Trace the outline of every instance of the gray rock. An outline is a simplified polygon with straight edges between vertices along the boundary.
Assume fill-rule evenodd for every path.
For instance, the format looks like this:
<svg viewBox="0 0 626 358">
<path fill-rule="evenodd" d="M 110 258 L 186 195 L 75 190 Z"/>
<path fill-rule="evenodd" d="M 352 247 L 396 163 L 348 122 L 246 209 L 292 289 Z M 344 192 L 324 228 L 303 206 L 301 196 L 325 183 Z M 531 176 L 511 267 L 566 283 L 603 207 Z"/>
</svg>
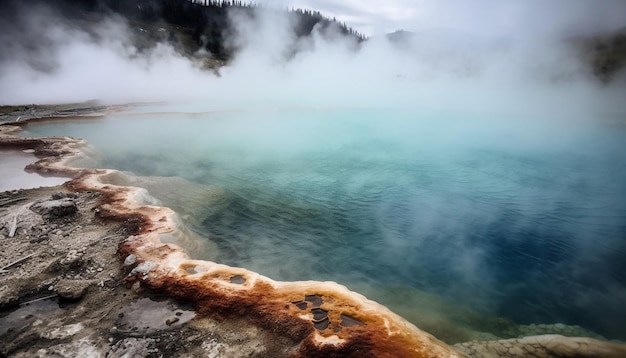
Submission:
<svg viewBox="0 0 626 358">
<path fill-rule="evenodd" d="M 3 309 L 14 306 L 17 306 L 20 298 L 19 292 L 14 290 L 10 290 L 3 291 L 1 295 L 0 296 L 0 309 Z"/>
<path fill-rule="evenodd" d="M 37 202 L 30 206 L 31 210 L 41 215 L 47 215 L 55 217 L 62 217 L 74 214 L 78 211 L 75 201 L 71 198 L 59 198 L 61 199 Z"/>
<path fill-rule="evenodd" d="M 135 255 L 131 254 L 125 258 L 124 263 L 125 266 L 130 266 L 136 263 L 137 259 L 137 258 Z"/>
<path fill-rule="evenodd" d="M 55 285 L 54 289 L 60 298 L 67 300 L 74 301 L 82 299 L 86 294 L 91 282 L 83 280 L 74 280 L 62 279 Z"/>
<path fill-rule="evenodd" d="M 60 192 L 52 194 L 52 199 L 54 200 L 67 199 L 65 198 L 76 199 L 77 197 L 77 195 L 73 193 L 65 193 Z"/>
</svg>

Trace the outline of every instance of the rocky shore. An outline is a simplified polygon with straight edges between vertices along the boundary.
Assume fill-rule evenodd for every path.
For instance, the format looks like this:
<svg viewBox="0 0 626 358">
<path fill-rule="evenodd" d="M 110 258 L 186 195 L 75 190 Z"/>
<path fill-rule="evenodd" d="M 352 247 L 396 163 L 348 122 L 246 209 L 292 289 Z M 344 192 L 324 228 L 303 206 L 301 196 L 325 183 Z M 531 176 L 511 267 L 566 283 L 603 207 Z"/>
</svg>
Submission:
<svg viewBox="0 0 626 358">
<path fill-rule="evenodd" d="M 69 178 L 65 186 L 1 192 L 0 200 L 0 356 L 23 357 L 199 357 L 302 357 L 306 356 L 447 357 L 625 357 L 626 345 L 591 339 L 547 335 L 488 342 L 470 342 L 449 346 L 419 329 L 380 305 L 332 282 L 277 282 L 247 270 L 204 261 L 191 260 L 177 245 L 161 243 L 160 236 L 177 231 L 175 213 L 167 208 L 143 205 L 141 189 L 107 184 L 102 179 L 113 171 L 73 168 L 68 165 L 80 155 L 82 141 L 70 138 L 18 138 L 6 123 L 15 121 L 15 113 L 5 109 L 0 132 L 0 149 L 32 150 L 40 160 L 26 169 Z M 31 107 L 32 118 L 56 117 L 37 107 Z M 82 112 L 81 116 L 107 112 L 105 108 Z"/>
<path fill-rule="evenodd" d="M 124 223 L 97 219 L 94 213 L 103 194 L 89 191 L 71 193 L 63 187 L 53 187 L 0 193 L 1 261 L 0 286 L 0 356 L 25 357 L 49 356 L 68 357 L 249 356 L 275 356 L 276 351 L 291 347 L 293 343 L 274 338 L 242 320 L 222 322 L 209 318 L 197 318 L 192 307 L 125 282 L 125 271 L 117 251 L 118 245 L 130 234 Z M 9 230 L 14 217 L 18 219 L 14 235 L 9 238 Z"/>
</svg>

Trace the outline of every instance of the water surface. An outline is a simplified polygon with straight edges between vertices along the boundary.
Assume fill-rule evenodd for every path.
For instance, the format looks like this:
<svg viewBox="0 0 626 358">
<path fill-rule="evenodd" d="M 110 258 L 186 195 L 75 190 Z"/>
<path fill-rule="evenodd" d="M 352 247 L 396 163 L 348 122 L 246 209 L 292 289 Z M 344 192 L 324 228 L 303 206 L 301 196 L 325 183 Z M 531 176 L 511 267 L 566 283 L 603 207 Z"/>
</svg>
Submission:
<svg viewBox="0 0 626 358">
<path fill-rule="evenodd" d="M 37 157 L 31 153 L 14 150 L 0 151 L 0 171 L 1 175 L 0 182 L 0 192 L 10 190 L 35 188 L 45 186 L 54 186 L 62 184 L 69 179 L 66 178 L 50 177 L 44 177 L 35 173 L 29 173 L 24 170 L 26 166 L 37 161 Z"/>
<path fill-rule="evenodd" d="M 565 118 L 477 113 L 426 112 L 412 109 L 297 109 L 185 113 L 181 108 L 155 107 L 118 115 L 100 121 L 43 123 L 29 126 L 24 135 L 69 135 L 89 140 L 101 156 L 93 165 L 117 169 L 143 176 L 180 176 L 192 182 L 224 188 L 224 199 L 194 213 L 193 229 L 218 246 L 218 262 L 245 267 L 278 280 L 334 280 L 376 299 L 423 326 L 452 314 L 451 306 L 468 309 L 454 318 L 474 330 L 506 335 L 484 325 L 485 317 L 504 317 L 520 324 L 541 323 L 578 325 L 611 338 L 626 339 L 626 165 L 626 127 Z"/>
</svg>

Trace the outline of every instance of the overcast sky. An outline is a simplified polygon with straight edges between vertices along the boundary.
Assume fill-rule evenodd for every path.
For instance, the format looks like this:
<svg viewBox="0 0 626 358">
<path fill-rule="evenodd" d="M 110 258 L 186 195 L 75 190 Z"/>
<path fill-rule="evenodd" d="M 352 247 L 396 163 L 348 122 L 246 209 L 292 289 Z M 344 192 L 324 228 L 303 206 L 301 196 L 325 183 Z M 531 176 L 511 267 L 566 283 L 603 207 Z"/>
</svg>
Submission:
<svg viewBox="0 0 626 358">
<path fill-rule="evenodd" d="M 478 34 L 501 35 L 543 36 L 547 34 L 578 33 L 612 30 L 626 27 L 626 0 L 259 0 L 254 2 L 285 7 L 297 7 L 317 10 L 330 17 L 335 17 L 369 36 L 399 30 L 422 31 L 427 29 L 459 30 Z"/>
</svg>

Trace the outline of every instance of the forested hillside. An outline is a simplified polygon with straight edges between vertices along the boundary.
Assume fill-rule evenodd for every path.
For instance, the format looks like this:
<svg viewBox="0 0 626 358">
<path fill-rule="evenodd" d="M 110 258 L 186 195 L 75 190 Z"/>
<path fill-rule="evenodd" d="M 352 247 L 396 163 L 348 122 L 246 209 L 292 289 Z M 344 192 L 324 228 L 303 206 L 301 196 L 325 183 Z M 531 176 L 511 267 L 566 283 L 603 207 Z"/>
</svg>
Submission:
<svg viewBox="0 0 626 358">
<path fill-rule="evenodd" d="M 217 69 L 232 59 L 238 49 L 232 39 L 237 27 L 232 20 L 235 14 L 240 21 L 249 21 L 254 27 L 254 20 L 259 14 L 258 9 L 287 16 L 292 25 L 286 29 L 298 38 L 304 38 L 316 31 L 329 38 L 340 36 L 352 39 L 356 44 L 366 40 L 365 36 L 346 25 L 313 10 L 272 8 L 236 0 L 34 0 L 30 1 L 6 0 L 0 2 L 0 38 L 3 49 L 0 53 L 0 61 L 5 57 L 9 57 L 14 48 L 27 55 L 25 61 L 45 69 L 46 44 L 42 36 L 47 30 L 46 25 L 24 20 L 25 14 L 38 12 L 43 8 L 52 9 L 72 26 L 88 30 L 92 24 L 110 16 L 123 18 L 128 25 L 132 42 L 139 51 L 153 47 L 158 43 L 167 42 L 180 53 L 198 59 L 204 67 Z M 569 43 L 578 49 L 578 53 L 602 82 L 609 82 L 619 74 L 626 64 L 626 27 L 619 32 L 570 39 Z M 415 37 L 414 33 L 402 31 L 388 35 L 388 39 L 402 47 L 403 40 Z"/>
<path fill-rule="evenodd" d="M 27 3 L 20 1 L 9 1 L 0 3 L 0 19 L 6 24 L 17 18 L 16 14 L 44 4 L 57 10 L 70 20 L 95 19 L 113 14 L 124 17 L 129 23 L 131 29 L 135 34 L 135 39 L 139 48 L 151 46 L 160 41 L 167 41 L 180 51 L 190 55 L 204 49 L 218 63 L 228 61 L 232 56 L 236 48 L 226 40 L 233 29 L 230 16 L 238 12 L 252 19 L 257 14 L 254 10 L 260 8 L 259 5 L 237 1 L 223 1 L 210 0 L 200 1 L 178 0 L 51 0 L 49 1 L 31 1 Z M 291 30 L 299 37 L 309 36 L 317 26 L 321 33 L 338 34 L 352 38 L 358 42 L 363 41 L 365 37 L 345 24 L 324 16 L 320 12 L 302 9 L 289 9 L 263 8 L 268 11 L 283 12 L 290 17 L 294 25 Z"/>
</svg>

